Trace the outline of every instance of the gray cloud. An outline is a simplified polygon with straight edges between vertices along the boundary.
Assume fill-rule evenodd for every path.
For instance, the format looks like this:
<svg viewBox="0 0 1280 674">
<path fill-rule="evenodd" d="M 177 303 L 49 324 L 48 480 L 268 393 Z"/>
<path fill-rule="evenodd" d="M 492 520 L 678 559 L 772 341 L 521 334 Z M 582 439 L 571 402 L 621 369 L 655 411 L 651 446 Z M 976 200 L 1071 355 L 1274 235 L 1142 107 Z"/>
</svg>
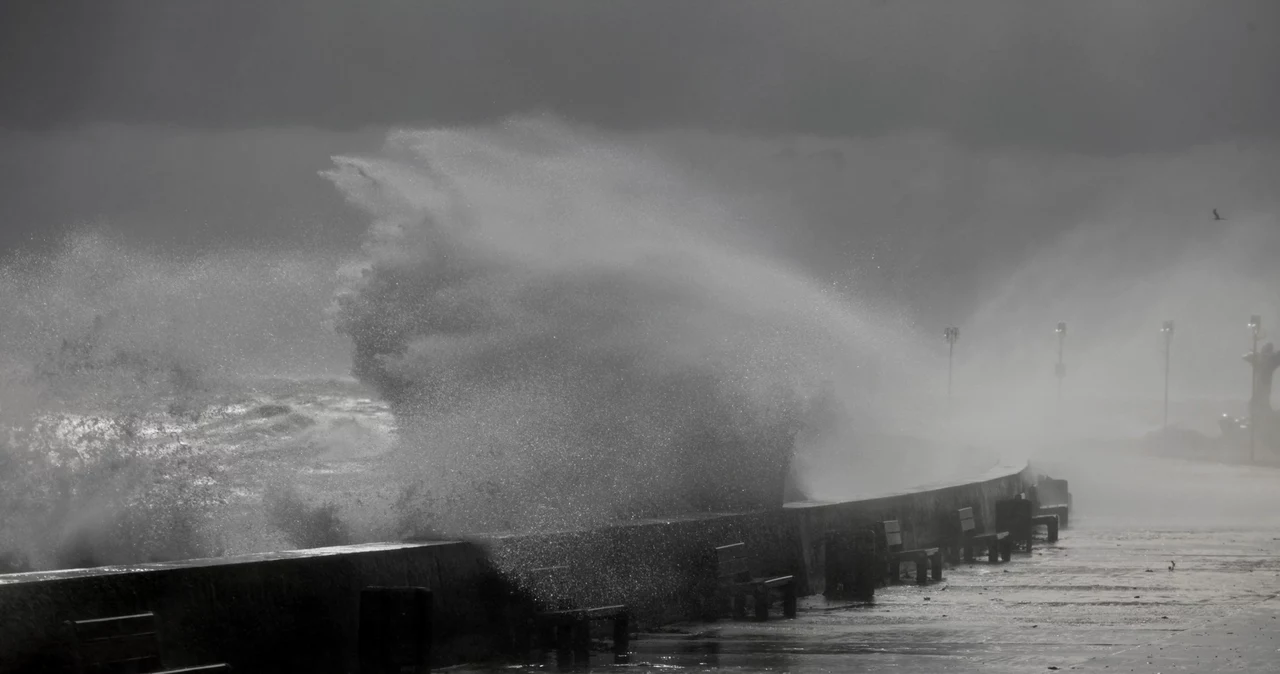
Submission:
<svg viewBox="0 0 1280 674">
<path fill-rule="evenodd" d="M 80 128 L 41 133 L 0 131 L 0 250 L 54 243 L 70 229 L 107 229 L 134 241 L 174 248 L 243 247 L 283 244 L 293 247 L 353 246 L 367 223 L 345 205 L 329 184 L 315 175 L 333 153 L 369 150 L 381 143 L 383 131 L 334 132 L 305 129 L 259 129 L 220 131 L 96 124 Z"/>
<path fill-rule="evenodd" d="M 977 1 L 960 3 L 708 0 L 498 2 L 493 0 L 357 3 L 294 0 L 170 3 L 165 2 L 7 2 L 0 41 L 8 52 L 0 62 L 0 124 L 36 128 L 104 121 L 224 128 L 300 125 L 347 129 L 381 124 L 480 122 L 542 108 L 581 121 L 619 128 L 688 127 L 865 135 L 903 128 L 938 128 L 969 142 L 1023 144 L 1110 153 L 1171 148 L 1241 136 L 1277 134 L 1280 116 L 1280 5 L 1266 0 L 1042 3 Z"/>
</svg>

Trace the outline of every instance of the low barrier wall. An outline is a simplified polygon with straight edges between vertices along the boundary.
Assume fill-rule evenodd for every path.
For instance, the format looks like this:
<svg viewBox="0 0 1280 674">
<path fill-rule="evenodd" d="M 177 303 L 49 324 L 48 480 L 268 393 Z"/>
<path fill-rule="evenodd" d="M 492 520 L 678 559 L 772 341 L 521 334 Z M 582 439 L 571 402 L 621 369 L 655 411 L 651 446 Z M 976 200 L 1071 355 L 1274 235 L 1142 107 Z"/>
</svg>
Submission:
<svg viewBox="0 0 1280 674">
<path fill-rule="evenodd" d="M 714 546 L 741 541 L 748 545 L 759 573 L 796 574 L 801 595 L 823 591 L 823 538 L 828 531 L 863 528 L 885 519 L 900 519 L 909 545 L 939 542 L 956 510 L 970 505 L 987 521 L 994 521 L 994 501 L 1024 491 L 1033 478 L 1030 468 L 1008 468 L 977 481 L 842 503 L 796 503 L 768 512 L 712 514 L 631 523 L 598 529 L 547 534 L 492 536 L 469 542 L 379 544 L 272 553 L 216 559 L 0 576 L 0 672 L 57 672 L 68 664 L 67 637 L 62 621 L 149 611 L 157 612 L 167 667 L 228 662 L 239 672 L 307 671 L 317 673 L 355 672 L 359 591 L 369 585 L 418 585 L 434 590 L 433 662 L 439 665 L 482 658 L 510 647 L 527 603 L 513 600 L 513 585 L 528 568 L 569 564 L 575 600 L 595 604 L 629 604 L 640 627 L 707 614 L 710 589 L 706 563 Z"/>
</svg>

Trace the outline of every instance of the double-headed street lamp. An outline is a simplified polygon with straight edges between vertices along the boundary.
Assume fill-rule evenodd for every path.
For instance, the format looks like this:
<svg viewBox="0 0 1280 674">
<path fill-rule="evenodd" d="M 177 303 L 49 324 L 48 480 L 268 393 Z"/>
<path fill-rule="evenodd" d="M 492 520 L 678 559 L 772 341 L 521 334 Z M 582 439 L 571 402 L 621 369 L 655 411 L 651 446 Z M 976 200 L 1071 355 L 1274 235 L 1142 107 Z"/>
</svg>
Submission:
<svg viewBox="0 0 1280 674">
<path fill-rule="evenodd" d="M 1060 404 L 1062 397 L 1062 382 L 1066 372 L 1064 360 L 1064 346 L 1066 331 L 1066 322 L 1058 322 L 1055 332 L 1058 336 L 1059 343 L 1058 356 L 1058 361 L 1055 368 L 1055 373 L 1058 380 L 1058 399 Z"/>
<path fill-rule="evenodd" d="M 1258 343 L 1262 335 L 1261 320 L 1260 315 L 1252 315 L 1248 324 L 1252 335 L 1252 382 L 1249 415 L 1249 439 L 1250 461 L 1253 462 L 1255 458 L 1256 432 L 1256 397 L 1259 384 L 1258 379 L 1260 369 L 1258 363 Z"/>
<path fill-rule="evenodd" d="M 1174 331 L 1174 320 L 1165 320 L 1161 331 L 1164 335 L 1165 341 L 1164 384 L 1163 427 L 1166 436 L 1168 431 L 1169 390 L 1170 364 L 1171 343 Z"/>
<path fill-rule="evenodd" d="M 946 327 L 944 330 L 944 337 L 949 346 L 948 359 L 948 404 L 950 404 L 952 393 L 953 371 L 953 363 L 954 345 L 958 339 L 959 333 L 958 327 Z"/>
</svg>

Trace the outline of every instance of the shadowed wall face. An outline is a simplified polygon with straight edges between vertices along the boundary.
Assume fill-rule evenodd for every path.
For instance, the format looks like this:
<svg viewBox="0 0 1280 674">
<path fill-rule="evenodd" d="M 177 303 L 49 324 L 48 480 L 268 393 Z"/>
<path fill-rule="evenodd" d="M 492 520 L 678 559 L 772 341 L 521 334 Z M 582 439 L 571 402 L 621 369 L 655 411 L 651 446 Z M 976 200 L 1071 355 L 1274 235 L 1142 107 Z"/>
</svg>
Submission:
<svg viewBox="0 0 1280 674">
<path fill-rule="evenodd" d="M 157 613 L 167 667 L 229 662 L 237 671 L 354 671 L 356 664 L 360 590 L 371 585 L 428 587 L 433 590 L 433 666 L 484 660 L 510 647 L 530 616 L 513 581 L 530 569 L 554 563 L 570 565 L 576 598 L 594 605 L 627 604 L 634 612 L 636 629 L 699 615 L 708 607 L 714 579 L 705 563 L 715 546 L 744 541 L 753 554 L 753 571 L 798 575 L 802 594 L 822 592 L 824 535 L 827 531 L 867 527 L 883 519 L 899 519 L 917 542 L 940 542 L 946 531 L 942 524 L 962 506 L 989 510 L 994 501 L 1024 490 L 1032 473 L 1005 468 L 980 481 L 856 502 L 821 504 L 762 513 L 690 516 L 604 528 L 546 534 L 492 537 L 484 543 L 380 544 L 151 565 L 136 569 L 78 570 L 0 577 L 0 611 L 16 619 L 0 622 L 0 672 L 57 671 L 66 663 L 61 621 L 148 611 Z"/>
</svg>

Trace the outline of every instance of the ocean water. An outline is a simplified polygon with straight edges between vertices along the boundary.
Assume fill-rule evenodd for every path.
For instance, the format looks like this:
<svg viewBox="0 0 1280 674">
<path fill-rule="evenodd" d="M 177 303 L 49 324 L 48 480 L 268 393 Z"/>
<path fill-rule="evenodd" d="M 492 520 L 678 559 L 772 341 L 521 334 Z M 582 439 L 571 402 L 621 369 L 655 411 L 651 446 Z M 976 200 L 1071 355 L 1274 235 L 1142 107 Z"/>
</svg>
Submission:
<svg viewBox="0 0 1280 674">
<path fill-rule="evenodd" d="M 55 252 L 0 265 L 0 427 L 0 553 L 7 568 L 77 567 L 415 537 L 578 527 L 676 513 L 769 507 L 789 498 L 846 499 L 987 470 L 1005 457 L 952 439 L 939 396 L 935 340 L 896 308 L 816 280 L 751 237 L 750 214 L 722 202 L 694 175 L 635 145 L 542 117 L 475 129 L 398 130 L 370 155 L 336 157 L 322 173 L 370 222 L 361 250 L 334 252 L 211 250 L 195 254 L 143 249 L 97 233 L 72 236 Z"/>
<path fill-rule="evenodd" d="M 272 378 L 243 381 L 175 399 L 157 399 L 152 407 L 135 406 L 125 415 L 117 409 L 80 408 L 43 411 L 7 429 L 3 532 L 10 564 L 29 568 L 74 567 L 223 555 L 397 537 L 389 507 L 397 496 L 395 483 L 387 480 L 386 455 L 396 447 L 395 420 L 387 404 L 353 378 L 294 379 Z"/>
</svg>

